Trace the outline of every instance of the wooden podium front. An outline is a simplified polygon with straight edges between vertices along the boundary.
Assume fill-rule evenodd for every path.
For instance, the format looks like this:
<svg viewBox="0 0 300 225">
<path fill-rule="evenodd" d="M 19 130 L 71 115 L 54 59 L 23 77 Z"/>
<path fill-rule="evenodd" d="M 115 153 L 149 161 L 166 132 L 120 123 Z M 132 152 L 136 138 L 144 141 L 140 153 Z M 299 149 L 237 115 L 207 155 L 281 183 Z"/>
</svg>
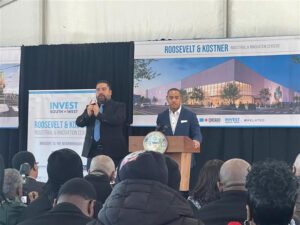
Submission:
<svg viewBox="0 0 300 225">
<path fill-rule="evenodd" d="M 200 148 L 196 149 L 193 148 L 193 142 L 189 137 L 183 136 L 167 136 L 168 143 L 168 147 L 165 153 L 166 154 L 176 161 L 179 167 L 181 175 L 180 191 L 188 191 L 189 189 L 190 172 L 191 162 L 191 157 L 192 153 L 198 153 L 200 152 Z M 143 144 L 144 136 L 129 136 L 129 151 L 132 152 L 138 151 L 140 150 L 144 150 Z"/>
</svg>

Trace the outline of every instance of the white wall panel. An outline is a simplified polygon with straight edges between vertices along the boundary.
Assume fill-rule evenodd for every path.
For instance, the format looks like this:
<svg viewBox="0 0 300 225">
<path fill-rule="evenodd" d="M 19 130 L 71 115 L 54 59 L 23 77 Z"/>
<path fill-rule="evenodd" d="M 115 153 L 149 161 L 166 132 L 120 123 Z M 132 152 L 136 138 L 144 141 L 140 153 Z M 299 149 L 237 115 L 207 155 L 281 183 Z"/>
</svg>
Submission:
<svg viewBox="0 0 300 225">
<path fill-rule="evenodd" d="M 284 36 L 289 35 L 300 35 L 300 0 L 194 0 L 186 1 L 182 0 L 172 1 L 165 0 L 161 1 L 148 1 L 78 0 L 16 0 L 15 2 L 0 8 L 0 46 L 33 45 L 42 44 L 42 2 L 46 1 L 45 16 L 45 44 L 80 43 L 101 42 L 134 41 L 169 39 L 226 38 L 226 23 L 228 27 L 228 37 Z M 226 2 L 228 2 L 228 24 L 226 18 Z"/>
<path fill-rule="evenodd" d="M 69 0 L 62 1 L 50 0 L 48 3 L 49 12 L 48 17 L 49 21 L 47 29 L 48 36 L 47 43 L 70 43 L 103 42 L 153 40 L 164 38 L 169 39 L 217 38 L 225 36 L 224 25 L 224 0 L 173 1 L 106 1 L 84 0 L 79 1 Z"/>
<path fill-rule="evenodd" d="M 9 46 L 32 45 L 36 45 L 41 43 L 41 22 L 40 7 L 41 1 L 37 0 L 19 0 L 0 8 L 0 46 Z"/>
<path fill-rule="evenodd" d="M 300 0 L 229 0 L 229 33 L 229 37 L 248 37 L 271 36 L 277 36 L 300 35 Z"/>
</svg>

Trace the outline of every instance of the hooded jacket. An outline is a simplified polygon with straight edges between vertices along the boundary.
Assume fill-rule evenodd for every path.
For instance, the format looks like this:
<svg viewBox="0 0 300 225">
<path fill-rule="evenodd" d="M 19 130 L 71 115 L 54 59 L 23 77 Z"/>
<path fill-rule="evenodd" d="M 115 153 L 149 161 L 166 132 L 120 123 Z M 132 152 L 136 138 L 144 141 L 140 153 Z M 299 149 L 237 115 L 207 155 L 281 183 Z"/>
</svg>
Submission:
<svg viewBox="0 0 300 225">
<path fill-rule="evenodd" d="M 159 182 L 151 180 L 133 179 L 126 179 L 115 186 L 111 194 L 105 203 L 101 211 L 99 212 L 97 221 L 89 223 L 88 225 L 141 225 L 139 224 L 148 225 L 187 225 L 202 224 L 201 222 L 193 218 L 193 213 L 187 201 L 182 197 L 180 193 L 165 185 Z"/>
</svg>

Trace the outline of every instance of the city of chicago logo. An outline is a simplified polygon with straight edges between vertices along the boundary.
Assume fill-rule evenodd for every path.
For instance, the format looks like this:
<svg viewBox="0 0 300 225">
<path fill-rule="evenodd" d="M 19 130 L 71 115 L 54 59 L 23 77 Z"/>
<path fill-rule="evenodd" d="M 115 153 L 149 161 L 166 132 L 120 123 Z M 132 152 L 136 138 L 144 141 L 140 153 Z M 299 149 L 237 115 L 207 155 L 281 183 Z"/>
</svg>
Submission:
<svg viewBox="0 0 300 225">
<path fill-rule="evenodd" d="M 168 146 L 168 142 L 165 136 L 162 132 L 157 131 L 153 131 L 146 135 L 143 142 L 144 150 L 150 151 L 154 151 L 158 152 L 163 153 L 165 152 Z"/>
</svg>

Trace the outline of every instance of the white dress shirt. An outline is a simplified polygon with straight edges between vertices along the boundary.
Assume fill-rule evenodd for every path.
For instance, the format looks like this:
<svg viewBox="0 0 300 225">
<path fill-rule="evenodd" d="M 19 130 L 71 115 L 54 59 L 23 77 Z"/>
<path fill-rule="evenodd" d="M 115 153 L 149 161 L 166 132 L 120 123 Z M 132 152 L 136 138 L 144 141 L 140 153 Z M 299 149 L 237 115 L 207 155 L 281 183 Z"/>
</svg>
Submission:
<svg viewBox="0 0 300 225">
<path fill-rule="evenodd" d="M 169 108 L 169 115 L 171 127 L 173 134 L 174 135 L 176 127 L 178 120 L 181 110 L 181 105 L 180 108 L 176 111 L 173 113 Z"/>
</svg>

